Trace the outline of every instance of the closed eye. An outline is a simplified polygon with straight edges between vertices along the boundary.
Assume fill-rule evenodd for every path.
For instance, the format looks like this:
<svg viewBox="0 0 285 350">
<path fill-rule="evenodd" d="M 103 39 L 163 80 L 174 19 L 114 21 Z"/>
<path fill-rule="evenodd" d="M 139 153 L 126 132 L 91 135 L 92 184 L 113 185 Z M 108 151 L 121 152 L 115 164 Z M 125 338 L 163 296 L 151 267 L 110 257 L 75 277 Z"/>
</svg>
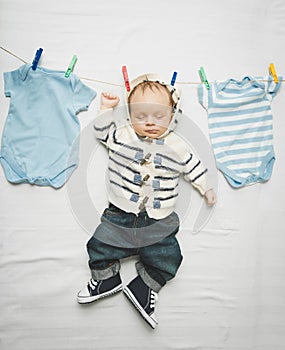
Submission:
<svg viewBox="0 0 285 350">
<path fill-rule="evenodd" d="M 133 117 L 136 119 L 139 120 L 144 120 L 146 117 L 143 115 L 138 115 Z"/>
</svg>

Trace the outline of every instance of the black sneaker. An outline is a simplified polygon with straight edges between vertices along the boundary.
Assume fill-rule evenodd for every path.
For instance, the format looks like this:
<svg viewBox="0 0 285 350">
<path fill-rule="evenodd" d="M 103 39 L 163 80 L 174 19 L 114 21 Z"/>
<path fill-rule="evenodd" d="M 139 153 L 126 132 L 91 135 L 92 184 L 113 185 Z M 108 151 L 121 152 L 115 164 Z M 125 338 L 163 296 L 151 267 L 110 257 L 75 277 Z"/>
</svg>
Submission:
<svg viewBox="0 0 285 350">
<path fill-rule="evenodd" d="M 133 280 L 125 287 L 123 291 L 124 293 L 132 303 L 139 312 L 146 322 L 154 329 L 158 323 L 154 316 L 155 307 L 155 303 L 158 298 L 157 293 L 155 292 L 145 284 L 140 276 L 138 276 Z"/>
<path fill-rule="evenodd" d="M 90 303 L 97 300 L 113 294 L 122 290 L 122 283 L 119 272 L 116 275 L 112 277 L 105 280 L 95 280 L 91 278 L 89 282 L 78 292 L 77 297 L 77 301 L 81 304 Z"/>
</svg>

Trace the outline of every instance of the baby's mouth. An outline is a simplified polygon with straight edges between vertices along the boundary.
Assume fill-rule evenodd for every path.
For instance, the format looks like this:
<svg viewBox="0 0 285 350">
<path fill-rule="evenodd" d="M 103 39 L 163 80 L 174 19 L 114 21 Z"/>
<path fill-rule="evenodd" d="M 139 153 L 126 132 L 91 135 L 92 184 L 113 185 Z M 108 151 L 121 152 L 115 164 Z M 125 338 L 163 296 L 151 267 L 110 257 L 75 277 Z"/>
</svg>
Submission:
<svg viewBox="0 0 285 350">
<path fill-rule="evenodd" d="M 151 134 L 155 134 L 159 131 L 155 129 L 148 129 L 150 130 L 146 130 L 145 132 Z"/>
</svg>

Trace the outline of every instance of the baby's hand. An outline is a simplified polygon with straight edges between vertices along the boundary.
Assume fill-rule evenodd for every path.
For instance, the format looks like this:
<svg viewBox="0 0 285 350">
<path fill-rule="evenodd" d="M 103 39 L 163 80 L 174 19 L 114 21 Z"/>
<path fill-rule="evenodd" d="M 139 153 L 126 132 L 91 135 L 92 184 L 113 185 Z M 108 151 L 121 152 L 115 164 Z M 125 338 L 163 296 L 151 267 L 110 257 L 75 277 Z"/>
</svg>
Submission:
<svg viewBox="0 0 285 350">
<path fill-rule="evenodd" d="M 101 105 L 100 109 L 115 108 L 113 107 L 117 106 L 120 100 L 119 97 L 113 94 L 107 92 L 103 92 L 101 95 Z"/>
<path fill-rule="evenodd" d="M 217 197 L 215 192 L 213 192 L 215 191 L 211 189 L 207 191 L 206 191 L 204 196 L 206 201 L 209 206 L 213 206 L 217 201 Z"/>
</svg>

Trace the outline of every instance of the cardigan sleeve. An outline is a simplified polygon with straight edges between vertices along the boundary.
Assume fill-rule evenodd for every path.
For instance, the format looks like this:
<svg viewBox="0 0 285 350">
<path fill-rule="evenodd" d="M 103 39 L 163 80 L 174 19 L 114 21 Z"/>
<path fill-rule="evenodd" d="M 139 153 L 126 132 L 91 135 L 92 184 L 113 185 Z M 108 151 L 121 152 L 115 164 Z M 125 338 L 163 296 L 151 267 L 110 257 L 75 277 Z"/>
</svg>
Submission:
<svg viewBox="0 0 285 350">
<path fill-rule="evenodd" d="M 202 162 L 192 150 L 189 154 L 187 161 L 186 161 L 184 166 L 183 173 L 185 180 L 190 182 L 194 188 L 198 190 L 203 196 L 208 189 L 207 186 L 207 173 L 208 169 L 204 166 Z"/>
<path fill-rule="evenodd" d="M 116 126 L 114 119 L 114 113 L 112 108 L 109 109 L 101 110 L 100 110 L 97 116 L 94 121 L 93 126 L 94 134 L 97 139 L 105 145 L 108 146 L 109 136 L 111 132 Z"/>
</svg>

